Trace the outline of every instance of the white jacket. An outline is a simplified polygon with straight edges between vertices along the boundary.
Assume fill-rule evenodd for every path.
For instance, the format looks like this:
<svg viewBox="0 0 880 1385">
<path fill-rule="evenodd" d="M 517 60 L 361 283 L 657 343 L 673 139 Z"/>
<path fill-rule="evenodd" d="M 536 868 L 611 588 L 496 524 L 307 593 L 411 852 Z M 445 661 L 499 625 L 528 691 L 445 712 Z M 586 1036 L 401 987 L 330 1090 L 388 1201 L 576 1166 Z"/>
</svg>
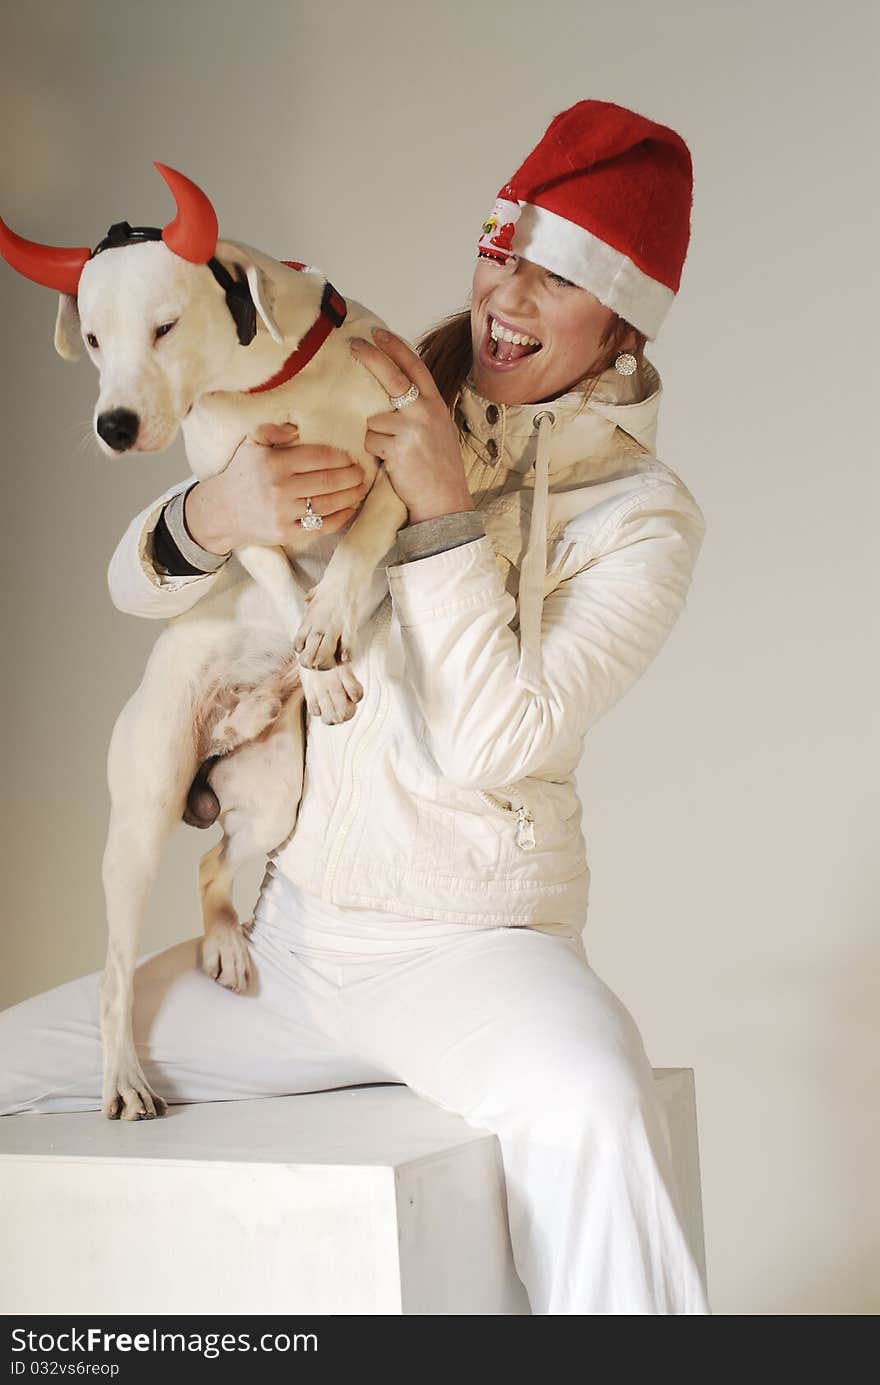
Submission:
<svg viewBox="0 0 880 1385">
<path fill-rule="evenodd" d="M 375 572 L 373 609 L 352 665 L 365 690 L 354 718 L 339 726 L 309 721 L 304 791 L 294 832 L 269 858 L 303 889 L 337 905 L 475 925 L 527 926 L 579 938 L 586 919 L 590 875 L 574 776 L 588 729 L 635 683 L 661 648 L 683 608 L 705 530 L 703 513 L 683 481 L 654 454 L 662 383 L 650 362 L 648 397 L 635 400 L 633 378 L 606 371 L 586 404 L 576 392 L 543 405 L 491 405 L 466 384 L 455 407 L 469 484 L 487 536 L 414 561 L 381 563 Z M 245 578 L 234 558 L 218 573 L 194 577 L 163 577 L 150 561 L 150 534 L 168 496 L 192 483 L 192 476 L 164 494 L 130 524 L 109 564 L 110 595 L 120 611 L 165 618 L 189 609 L 205 592 Z M 294 564 L 305 584 L 314 585 L 338 538 L 330 534 Z"/>
</svg>

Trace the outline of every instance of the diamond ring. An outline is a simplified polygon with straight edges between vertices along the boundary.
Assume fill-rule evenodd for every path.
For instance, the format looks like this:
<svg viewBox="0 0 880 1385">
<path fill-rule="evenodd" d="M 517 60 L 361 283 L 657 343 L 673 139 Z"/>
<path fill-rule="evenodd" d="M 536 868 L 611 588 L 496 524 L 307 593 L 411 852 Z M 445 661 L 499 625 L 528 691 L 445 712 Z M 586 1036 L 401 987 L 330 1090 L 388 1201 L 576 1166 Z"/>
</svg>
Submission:
<svg viewBox="0 0 880 1385">
<path fill-rule="evenodd" d="M 323 526 L 323 517 L 314 513 L 311 498 L 306 497 L 306 512 L 300 519 L 301 526 L 306 530 L 317 530 Z"/>
<path fill-rule="evenodd" d="M 419 398 L 420 392 L 416 384 L 414 382 L 405 393 L 399 396 L 394 397 L 390 397 L 390 402 L 393 408 L 397 410 L 405 407 L 412 403 Z"/>
</svg>

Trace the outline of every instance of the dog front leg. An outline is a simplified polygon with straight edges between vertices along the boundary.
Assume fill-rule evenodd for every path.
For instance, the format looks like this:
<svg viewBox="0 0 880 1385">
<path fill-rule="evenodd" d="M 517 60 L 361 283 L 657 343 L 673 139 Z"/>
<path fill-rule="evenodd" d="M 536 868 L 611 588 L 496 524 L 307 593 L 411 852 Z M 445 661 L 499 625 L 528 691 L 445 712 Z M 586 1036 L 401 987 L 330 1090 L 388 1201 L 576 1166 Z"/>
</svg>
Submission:
<svg viewBox="0 0 880 1385">
<path fill-rule="evenodd" d="M 301 626 L 308 604 L 326 581 L 326 575 L 308 596 L 301 587 L 283 550 L 257 545 L 248 545 L 235 551 L 243 566 L 268 593 L 283 622 L 283 627 L 292 643 Z M 303 685 L 309 712 L 320 717 L 327 724 L 340 724 L 353 716 L 363 695 L 363 688 L 351 670 L 340 668 L 332 661 L 328 671 L 315 671 L 303 668 Z M 302 666 L 303 660 L 299 656 L 298 663 Z"/>
<path fill-rule="evenodd" d="M 267 593 L 272 601 L 284 629 L 292 643 L 307 610 L 306 594 L 297 580 L 290 563 L 282 549 L 262 545 L 248 544 L 236 549 L 236 556 L 244 568 Z"/>
<path fill-rule="evenodd" d="M 333 553 L 323 577 L 310 594 L 307 614 L 294 639 L 294 646 L 302 668 L 326 670 L 334 667 L 342 657 L 350 656 L 355 636 L 366 614 L 364 608 L 377 564 L 393 545 L 397 532 L 406 521 L 408 509 L 395 491 L 385 471 L 381 469 L 349 530 L 343 534 Z"/>
</svg>

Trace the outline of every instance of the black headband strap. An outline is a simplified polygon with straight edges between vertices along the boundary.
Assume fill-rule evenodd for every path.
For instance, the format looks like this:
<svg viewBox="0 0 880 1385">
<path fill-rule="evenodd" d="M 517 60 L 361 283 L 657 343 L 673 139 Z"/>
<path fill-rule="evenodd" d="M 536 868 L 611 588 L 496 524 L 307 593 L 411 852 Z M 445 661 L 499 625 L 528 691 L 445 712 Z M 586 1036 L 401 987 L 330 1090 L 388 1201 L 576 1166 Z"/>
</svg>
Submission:
<svg viewBox="0 0 880 1385">
<path fill-rule="evenodd" d="M 99 243 L 91 253 L 91 259 L 104 250 L 111 248 L 117 248 L 128 244 L 162 239 L 162 230 L 155 227 L 133 227 L 126 221 L 112 225 L 104 239 Z"/>
<path fill-rule="evenodd" d="M 132 227 L 127 221 L 112 225 L 104 239 L 92 250 L 90 258 L 107 249 L 118 248 L 130 244 L 160 240 L 164 237 L 162 230 L 155 227 Z M 218 283 L 227 292 L 239 282 L 232 277 L 220 261 L 212 257 L 207 263 Z"/>
<path fill-rule="evenodd" d="M 238 332 L 240 342 L 245 345 L 249 344 L 256 332 L 256 314 L 249 288 L 245 279 L 233 277 L 222 263 L 213 256 L 205 263 L 224 292 Z M 133 227 L 126 221 L 111 225 L 105 238 L 91 251 L 90 259 L 105 250 L 143 242 L 162 240 L 163 231 L 156 227 Z"/>
</svg>

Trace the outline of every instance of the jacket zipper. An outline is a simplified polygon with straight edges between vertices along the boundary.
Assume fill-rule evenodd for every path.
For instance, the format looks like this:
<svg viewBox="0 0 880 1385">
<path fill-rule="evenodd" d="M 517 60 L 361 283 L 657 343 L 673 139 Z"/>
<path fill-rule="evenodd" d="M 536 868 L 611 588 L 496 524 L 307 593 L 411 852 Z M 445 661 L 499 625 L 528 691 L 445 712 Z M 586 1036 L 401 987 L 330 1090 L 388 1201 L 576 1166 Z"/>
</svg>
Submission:
<svg viewBox="0 0 880 1385">
<path fill-rule="evenodd" d="M 333 894 L 333 887 L 338 870 L 339 860 L 352 824 L 356 818 L 360 800 L 360 788 L 357 775 L 357 770 L 363 757 L 365 748 L 374 739 L 385 719 L 390 698 L 386 681 L 377 679 L 379 686 L 379 698 L 376 715 L 352 753 L 351 770 L 352 777 L 349 804 L 330 852 L 324 877 L 321 897 L 324 902 L 330 904 L 336 903 Z M 375 651 L 386 643 L 390 632 L 391 614 L 390 610 L 381 628 L 375 632 L 372 644 L 370 667 L 371 675 L 375 678 L 378 655 Z"/>
<path fill-rule="evenodd" d="M 530 850 L 536 848 L 535 825 L 535 820 L 533 815 L 525 802 L 521 801 L 518 807 L 505 808 L 495 796 L 483 791 L 478 790 L 479 797 L 494 810 L 511 819 L 516 819 L 518 824 L 516 840 L 519 847 L 524 850 Z"/>
</svg>

